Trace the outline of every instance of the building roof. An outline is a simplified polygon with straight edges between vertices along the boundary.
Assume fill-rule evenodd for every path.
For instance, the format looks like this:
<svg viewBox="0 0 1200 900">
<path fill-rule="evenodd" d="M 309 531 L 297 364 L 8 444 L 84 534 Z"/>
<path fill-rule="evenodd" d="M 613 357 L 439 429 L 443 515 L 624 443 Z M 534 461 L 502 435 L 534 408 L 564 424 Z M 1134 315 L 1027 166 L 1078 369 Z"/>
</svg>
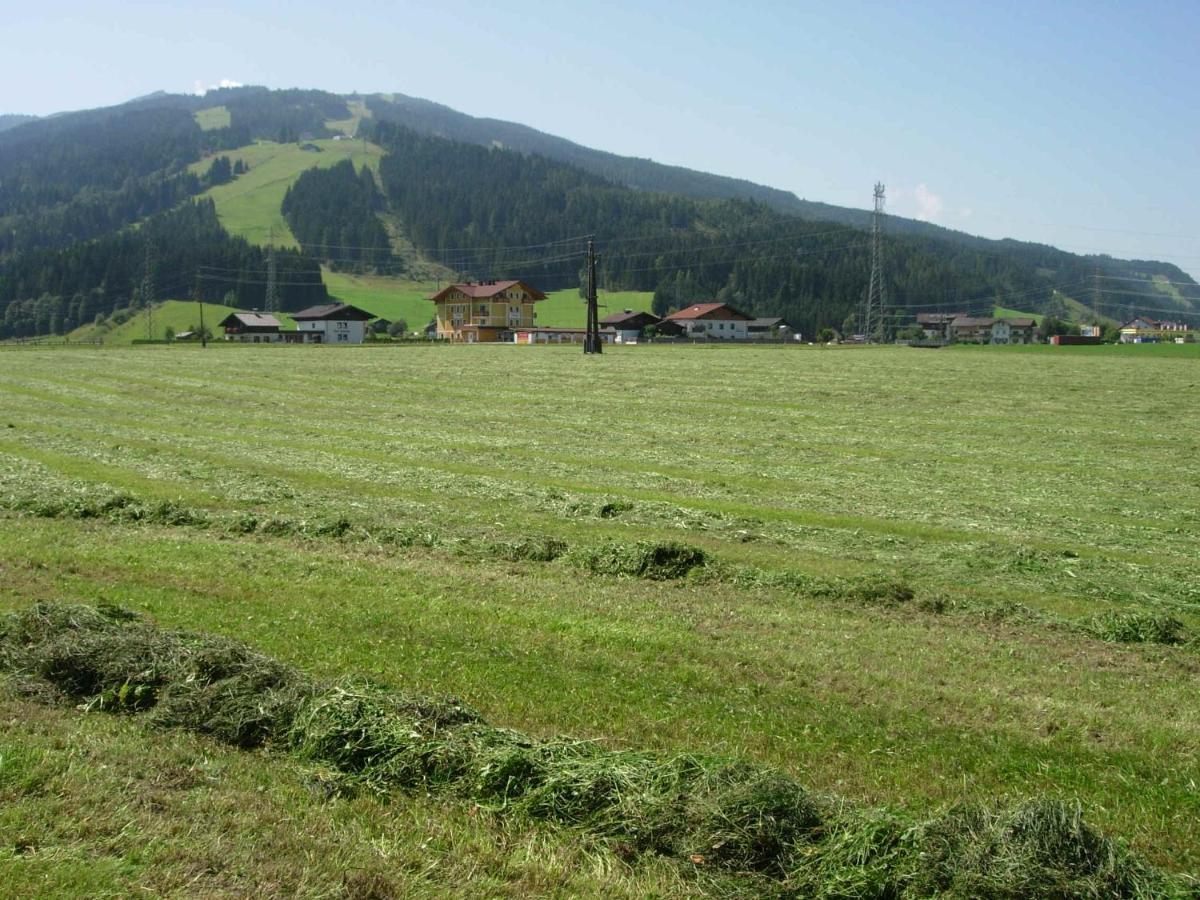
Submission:
<svg viewBox="0 0 1200 900">
<path fill-rule="evenodd" d="M 468 282 L 451 284 L 442 290 L 430 295 L 425 299 L 435 302 L 442 300 L 454 289 L 472 299 L 488 299 L 513 287 L 519 285 L 537 301 L 546 299 L 546 295 L 536 288 L 520 280 L 502 280 L 498 281 Z"/>
<path fill-rule="evenodd" d="M 747 322 L 747 329 L 770 329 L 772 328 L 786 326 L 787 324 L 782 317 L 762 317 L 752 319 Z"/>
<path fill-rule="evenodd" d="M 982 317 L 958 316 L 951 321 L 951 328 L 984 327 L 991 327 L 997 320 L 993 317 Z"/>
<path fill-rule="evenodd" d="M 662 319 L 651 312 L 643 311 L 626 310 L 606 317 L 600 320 L 601 325 L 619 326 L 626 323 L 632 325 L 636 323 L 643 325 L 658 323 Z"/>
<path fill-rule="evenodd" d="M 964 316 L 964 313 L 918 313 L 917 318 L 917 323 L 921 325 L 943 325 L 952 321 L 956 318 Z"/>
<path fill-rule="evenodd" d="M 375 318 L 373 315 L 350 304 L 336 303 L 314 306 L 290 315 L 295 320 L 354 320 L 365 321 Z"/>
<path fill-rule="evenodd" d="M 1030 317 L 1008 317 L 997 321 L 1007 321 L 1011 327 L 1034 327 L 1038 324 L 1035 319 Z"/>
<path fill-rule="evenodd" d="M 518 333 L 552 333 L 575 334 L 586 334 L 587 328 L 565 327 L 523 327 L 513 326 L 507 330 Z M 612 334 L 615 330 L 610 326 L 598 329 L 601 333 Z"/>
<path fill-rule="evenodd" d="M 281 324 L 273 315 L 256 313 L 234 312 L 218 323 L 219 327 L 239 326 L 243 327 L 280 329 Z"/>
<path fill-rule="evenodd" d="M 741 312 L 728 304 L 719 302 L 712 302 L 692 305 L 667 316 L 668 320 L 690 320 L 710 318 L 729 318 L 748 321 L 752 321 L 753 317 Z M 726 315 L 713 315 L 718 312 L 726 313 Z"/>
</svg>

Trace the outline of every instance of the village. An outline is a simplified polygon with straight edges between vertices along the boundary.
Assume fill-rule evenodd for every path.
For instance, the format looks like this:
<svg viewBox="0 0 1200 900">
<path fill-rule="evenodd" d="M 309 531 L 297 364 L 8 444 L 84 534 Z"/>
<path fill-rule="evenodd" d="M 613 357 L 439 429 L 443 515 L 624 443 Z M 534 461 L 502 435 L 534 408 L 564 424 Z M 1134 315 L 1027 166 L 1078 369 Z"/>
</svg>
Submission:
<svg viewBox="0 0 1200 900">
<path fill-rule="evenodd" d="M 536 306 L 547 294 L 521 279 L 453 283 L 425 298 L 433 304 L 433 318 L 423 331 L 414 333 L 420 339 L 458 343 L 583 344 L 587 333 L 585 328 L 537 326 Z M 727 342 L 732 343 L 803 343 L 803 336 L 781 317 L 755 317 L 726 302 L 696 303 L 663 316 L 628 308 L 600 319 L 600 339 L 607 344 Z M 226 342 L 354 345 L 369 342 L 388 331 L 389 322 L 347 302 L 317 305 L 289 315 L 297 327 L 287 330 L 276 315 L 254 311 L 232 313 L 220 322 Z M 951 344 L 1022 345 L 1040 343 L 1039 324 L 1033 316 L 974 316 L 961 312 L 916 314 L 916 325 L 902 332 L 896 343 L 933 347 Z M 1119 343 L 1194 343 L 1200 330 L 1180 321 L 1160 320 L 1139 316 L 1119 327 Z M 1083 345 L 1104 343 L 1102 325 L 1080 325 L 1078 334 L 1049 335 L 1047 342 L 1058 345 Z M 840 340 L 828 329 L 816 337 L 822 344 Z M 847 335 L 841 342 L 867 343 L 865 335 Z M 193 334 L 185 332 L 177 337 L 187 341 Z"/>
</svg>

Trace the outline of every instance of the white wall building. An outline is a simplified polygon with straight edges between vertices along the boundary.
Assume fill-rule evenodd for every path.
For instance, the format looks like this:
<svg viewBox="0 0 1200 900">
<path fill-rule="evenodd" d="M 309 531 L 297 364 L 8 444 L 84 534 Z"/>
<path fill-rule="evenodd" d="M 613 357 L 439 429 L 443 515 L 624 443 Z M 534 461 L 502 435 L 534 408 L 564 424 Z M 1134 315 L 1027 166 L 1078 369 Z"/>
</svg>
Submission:
<svg viewBox="0 0 1200 900">
<path fill-rule="evenodd" d="M 370 313 L 348 304 L 328 304 L 314 307 L 292 314 L 292 318 L 296 321 L 298 331 L 304 343 L 345 344 L 362 344 L 365 340 L 366 322 L 374 318 Z"/>
</svg>

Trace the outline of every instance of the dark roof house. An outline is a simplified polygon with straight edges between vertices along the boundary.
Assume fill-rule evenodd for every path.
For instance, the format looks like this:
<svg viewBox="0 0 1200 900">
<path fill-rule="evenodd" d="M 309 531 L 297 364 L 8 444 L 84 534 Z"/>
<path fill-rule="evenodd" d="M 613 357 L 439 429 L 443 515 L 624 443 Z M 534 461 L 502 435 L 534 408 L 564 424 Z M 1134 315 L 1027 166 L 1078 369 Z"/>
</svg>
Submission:
<svg viewBox="0 0 1200 900">
<path fill-rule="evenodd" d="M 367 321 L 376 317 L 371 314 L 350 304 L 337 303 L 314 306 L 291 315 L 292 320 L 301 321 L 335 320 L 344 321 Z"/>
<path fill-rule="evenodd" d="M 281 324 L 273 315 L 256 313 L 234 312 L 225 317 L 218 325 L 224 328 L 228 334 L 243 333 L 270 333 L 280 331 Z"/>
</svg>

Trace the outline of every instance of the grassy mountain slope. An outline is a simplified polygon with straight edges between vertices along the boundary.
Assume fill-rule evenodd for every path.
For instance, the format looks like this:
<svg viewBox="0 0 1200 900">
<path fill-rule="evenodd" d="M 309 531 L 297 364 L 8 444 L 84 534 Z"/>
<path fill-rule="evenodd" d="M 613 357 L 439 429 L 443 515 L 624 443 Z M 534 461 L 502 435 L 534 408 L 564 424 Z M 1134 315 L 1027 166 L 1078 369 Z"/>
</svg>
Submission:
<svg viewBox="0 0 1200 900">
<path fill-rule="evenodd" d="M 147 321 L 149 316 L 146 310 L 140 310 L 119 326 L 106 323 L 101 325 L 89 324 L 74 330 L 67 336 L 71 340 L 98 340 L 111 345 L 123 345 L 147 338 Z M 197 329 L 200 321 L 199 304 L 190 300 L 168 300 L 155 305 L 153 312 L 153 339 L 162 339 L 168 326 L 176 333 Z M 216 324 L 237 309 L 220 304 L 206 303 L 204 307 L 204 323 L 213 335 L 219 338 L 222 332 Z M 286 330 L 296 327 L 292 319 L 283 312 L 277 315 Z"/>
<path fill-rule="evenodd" d="M 784 314 L 809 330 L 822 324 L 842 328 L 844 318 L 861 302 L 855 280 L 866 271 L 866 257 L 853 246 L 862 233 L 848 231 L 836 241 L 778 244 L 794 225 L 817 219 L 859 228 L 868 213 L 802 201 L 785 192 L 739 180 L 603 153 L 517 124 L 469 117 L 441 105 L 398 95 L 340 97 L 320 91 L 277 91 L 244 87 L 200 97 L 155 93 L 115 108 L 66 114 L 0 133 L 0 182 L 12 196 L 0 213 L 0 291 L 7 305 L 53 295 L 70 257 L 12 268 L 5 289 L 5 262 L 40 249 L 67 248 L 138 224 L 155 211 L 174 207 L 197 192 L 213 200 L 225 229 L 258 245 L 297 246 L 279 207 L 284 195 L 304 171 L 349 160 L 386 176 L 381 146 L 347 138 L 399 124 L 426 134 L 444 135 L 455 165 L 410 174 L 412 181 L 435 175 L 437 183 L 401 209 L 393 179 L 390 208 L 378 211 L 392 245 L 393 259 L 384 269 L 423 283 L 439 277 L 497 277 L 495 257 L 447 256 L 443 248 L 465 244 L 480 250 L 548 241 L 590 231 L 623 242 L 624 255 L 607 251 L 601 282 L 617 288 L 660 291 L 667 306 L 720 296 L 763 314 Z M 990 240 L 895 218 L 889 225 L 894 253 L 890 294 L 897 305 L 910 309 L 962 304 L 981 309 L 997 305 L 1087 319 L 1092 302 L 1074 303 L 1098 269 L 1106 279 L 1101 308 L 1112 320 L 1135 314 L 1200 316 L 1200 288 L 1174 265 L 1076 256 L 1044 245 Z M 498 157 L 534 158 L 554 162 L 536 196 L 512 189 L 502 170 L 526 179 L 530 174 Z M 71 279 L 70 292 L 106 288 L 110 309 L 125 301 L 133 288 L 126 272 L 117 283 L 92 261 L 87 285 Z M 215 188 L 205 177 L 214 155 L 248 163 L 251 171 Z M 719 246 L 744 239 L 751 245 L 735 271 L 716 266 Z M 454 150 L 469 145 L 518 151 L 470 159 Z M 555 290 L 578 282 L 569 266 L 541 285 Z M 382 308 L 408 319 L 418 308 L 399 299 Z M 672 237 L 645 245 L 655 220 Z M 457 267 L 457 273 L 422 256 L 415 243 Z M 548 306 L 546 324 L 575 324 L 574 315 L 557 318 Z M 643 277 L 606 279 L 618 265 Z M 799 253 L 794 259 L 756 249 L 767 246 Z M 206 250 L 201 264 L 228 265 Z M 497 171 L 482 179 L 477 168 L 495 164 Z M 364 241 L 324 238 L 328 244 L 360 244 Z M 1067 296 L 1052 310 L 1053 288 Z M 473 185 L 471 192 L 454 194 L 456 183 Z M 503 205 L 488 201 L 507 190 Z M 543 278 L 541 270 L 518 273 Z"/>
<path fill-rule="evenodd" d="M 230 182 L 209 189 L 204 195 L 213 198 L 221 224 L 232 234 L 243 237 L 252 243 L 266 245 L 271 241 L 273 232 L 276 246 L 298 247 L 297 243 L 279 209 L 287 189 L 306 169 L 317 167 L 328 168 L 347 158 L 358 168 L 364 164 L 376 170 L 383 151 L 375 145 L 361 141 L 322 139 L 300 144 L 259 141 L 251 145 L 214 154 L 228 156 L 233 163 L 240 159 L 250 170 Z M 190 170 L 199 174 L 211 165 L 211 156 L 191 165 Z M 319 152 L 302 149 L 306 145 L 319 148 Z"/>
</svg>

